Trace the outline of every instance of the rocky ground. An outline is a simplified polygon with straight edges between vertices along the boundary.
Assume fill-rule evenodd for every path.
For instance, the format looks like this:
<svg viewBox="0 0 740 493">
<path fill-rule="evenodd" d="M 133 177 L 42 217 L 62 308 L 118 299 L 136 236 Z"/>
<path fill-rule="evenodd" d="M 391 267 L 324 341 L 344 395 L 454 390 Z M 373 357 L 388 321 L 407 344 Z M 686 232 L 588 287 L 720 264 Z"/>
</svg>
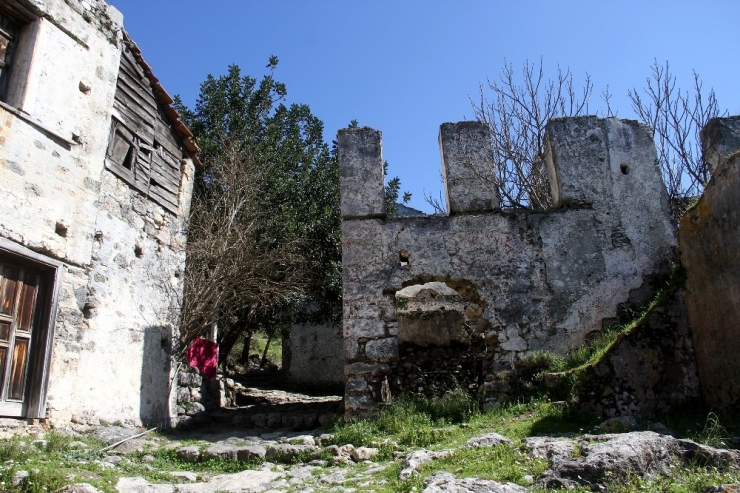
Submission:
<svg viewBox="0 0 740 493">
<path fill-rule="evenodd" d="M 387 469 L 400 462 L 399 481 L 412 480 L 420 467 L 453 454 L 456 450 L 418 450 L 396 455 L 395 460 L 375 462 L 380 449 L 347 445 L 327 445 L 333 437 L 318 430 L 306 433 L 280 432 L 262 433 L 256 430 L 201 429 L 189 432 L 151 438 L 144 436 L 126 441 L 108 450 L 105 460 L 111 468 L 118 467 L 133 454 L 153 462 L 156 450 L 172 450 L 183 462 L 194 464 L 215 459 L 231 462 L 265 461 L 253 469 L 223 474 L 188 471 L 168 471 L 172 482 L 152 483 L 141 477 L 121 477 L 115 487 L 118 492 L 151 493 L 262 492 L 375 491 L 388 482 Z M 495 433 L 489 433 L 471 438 L 459 448 L 479 448 L 512 447 L 529 457 L 547 461 L 547 469 L 536 477 L 525 478 L 526 485 L 475 478 L 464 478 L 448 472 L 433 473 L 424 480 L 423 492 L 494 492 L 511 493 L 545 489 L 571 489 L 583 487 L 593 491 L 607 491 L 610 484 L 634 477 L 649 478 L 670 475 L 675 468 L 692 464 L 740 471 L 740 451 L 714 448 L 652 431 L 636 431 L 624 433 L 567 437 L 529 437 L 516 442 Z M 102 427 L 95 432 L 99 439 L 113 444 L 132 434 L 132 430 L 116 427 Z M 99 490 L 80 483 L 62 490 L 69 492 L 94 492 Z M 738 491 L 739 485 L 718 485 L 703 491 Z"/>
<path fill-rule="evenodd" d="M 66 430 L 46 430 L 39 424 L 21 426 L 17 420 L 0 420 L 0 453 L 4 461 L 0 468 L 0 491 L 130 492 L 134 493 L 305 492 L 423 491 L 428 493 L 502 492 L 507 493 L 564 489 L 582 491 L 740 491 L 740 440 L 719 442 L 720 449 L 677 437 L 661 423 L 639 423 L 632 417 L 608 419 L 588 433 L 551 433 L 541 436 L 509 435 L 490 432 L 492 428 L 510 434 L 489 418 L 485 425 L 462 423 L 438 430 L 447 436 L 457 436 L 456 441 L 440 441 L 428 448 L 400 445 L 388 437 L 366 446 L 357 446 L 328 432 L 326 427 L 305 431 L 274 430 L 264 427 L 225 426 L 224 420 L 214 420 L 210 426 L 166 433 L 106 425 L 95 427 L 74 426 Z M 267 423 L 276 412 L 291 414 L 294 405 L 337 406 L 337 398 L 317 398 L 284 392 L 251 388 L 249 394 L 254 401 L 241 410 L 264 415 Z M 26 435 L 22 447 L 41 452 L 41 460 L 10 459 L 2 445 L 13 435 Z M 48 464 L 61 470 L 68 486 L 52 489 L 34 488 L 31 480 L 39 482 L 39 469 Z M 660 480 L 695 470 L 714 472 L 692 486 L 661 485 Z M 524 416 L 509 416 L 512 421 L 541 419 L 529 407 Z M 63 463 L 55 463 L 49 458 L 62 449 Z M 476 461 L 477 467 L 466 467 Z"/>
</svg>

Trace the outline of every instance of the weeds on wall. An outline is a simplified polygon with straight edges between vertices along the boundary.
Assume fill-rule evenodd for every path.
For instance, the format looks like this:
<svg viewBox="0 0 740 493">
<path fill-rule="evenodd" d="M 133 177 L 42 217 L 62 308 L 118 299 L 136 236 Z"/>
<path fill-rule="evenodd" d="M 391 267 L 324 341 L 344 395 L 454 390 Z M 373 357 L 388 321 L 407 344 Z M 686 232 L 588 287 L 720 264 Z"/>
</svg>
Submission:
<svg viewBox="0 0 740 493">
<path fill-rule="evenodd" d="M 509 399 L 514 400 L 540 398 L 569 401 L 575 398 L 574 391 L 587 375 L 587 370 L 599 363 L 622 338 L 644 324 L 656 308 L 666 306 L 671 293 L 685 284 L 685 271 L 678 262 L 674 262 L 671 266 L 664 286 L 647 306 L 621 309 L 620 317 L 624 322 L 601 331 L 588 342 L 562 355 L 549 351 L 535 351 L 513 363 L 511 369 L 496 376 L 510 391 Z"/>
</svg>

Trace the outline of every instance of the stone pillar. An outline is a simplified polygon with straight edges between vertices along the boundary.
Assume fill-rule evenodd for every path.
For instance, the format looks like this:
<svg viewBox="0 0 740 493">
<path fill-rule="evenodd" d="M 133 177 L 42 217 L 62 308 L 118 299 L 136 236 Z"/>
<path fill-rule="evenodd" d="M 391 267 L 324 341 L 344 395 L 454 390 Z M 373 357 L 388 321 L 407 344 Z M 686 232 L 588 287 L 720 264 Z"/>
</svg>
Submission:
<svg viewBox="0 0 740 493">
<path fill-rule="evenodd" d="M 587 116 L 555 119 L 549 122 L 545 137 L 545 159 L 555 207 L 579 207 L 592 209 L 600 214 L 597 234 L 609 237 L 613 246 L 623 254 L 651 260 L 640 268 L 646 269 L 665 268 L 676 244 L 676 229 L 671 214 L 666 190 L 661 175 L 651 129 L 635 121 Z"/>
<path fill-rule="evenodd" d="M 554 119 L 549 122 L 545 137 L 545 160 L 555 206 L 590 206 L 601 209 L 630 208 L 638 215 L 668 213 L 667 195 L 660 171 L 651 129 L 635 121 L 587 116 Z"/>
<path fill-rule="evenodd" d="M 443 123 L 440 128 L 439 139 L 442 162 L 442 173 L 445 184 L 448 214 L 471 212 L 486 212 L 500 208 L 500 197 L 492 183 L 483 178 L 491 175 L 493 168 L 492 151 L 490 145 L 488 129 L 485 123 L 472 121 L 454 123 Z"/>
<path fill-rule="evenodd" d="M 341 214 L 343 219 L 367 217 L 385 217 L 386 213 L 385 206 L 384 181 L 381 132 L 368 127 L 340 129 L 337 136 L 338 146 L 338 157 L 340 172 L 340 192 Z"/>
<path fill-rule="evenodd" d="M 700 132 L 704 160 L 709 165 L 711 173 L 731 155 L 740 150 L 740 116 L 734 116 L 722 118 L 712 118 Z"/>
<path fill-rule="evenodd" d="M 604 199 L 608 192 L 607 179 L 609 160 L 605 130 L 601 124 L 602 120 L 594 116 L 552 119 L 548 124 L 545 137 L 545 160 L 552 193 L 553 202 L 556 207 L 592 205 Z"/>
</svg>

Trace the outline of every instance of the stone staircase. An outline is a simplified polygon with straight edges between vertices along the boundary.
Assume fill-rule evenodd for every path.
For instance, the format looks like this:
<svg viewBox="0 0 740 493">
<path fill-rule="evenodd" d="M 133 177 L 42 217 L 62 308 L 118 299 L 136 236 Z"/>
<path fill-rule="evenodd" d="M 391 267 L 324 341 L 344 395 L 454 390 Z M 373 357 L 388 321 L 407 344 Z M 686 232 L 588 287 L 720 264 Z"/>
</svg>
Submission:
<svg viewBox="0 0 740 493">
<path fill-rule="evenodd" d="M 223 379 L 225 390 L 221 408 L 208 414 L 215 425 L 244 428 L 302 430 L 309 430 L 324 426 L 341 417 L 343 412 L 342 396 L 317 396 L 275 388 L 279 385 L 279 371 L 266 371 L 252 371 L 236 380 L 229 378 Z"/>
</svg>

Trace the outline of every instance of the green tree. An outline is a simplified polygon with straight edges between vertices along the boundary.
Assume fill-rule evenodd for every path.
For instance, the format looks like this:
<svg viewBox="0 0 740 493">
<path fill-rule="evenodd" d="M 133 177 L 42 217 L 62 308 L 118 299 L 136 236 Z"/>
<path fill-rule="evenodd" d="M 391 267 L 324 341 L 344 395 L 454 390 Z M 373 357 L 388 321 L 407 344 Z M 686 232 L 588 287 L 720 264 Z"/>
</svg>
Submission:
<svg viewBox="0 0 740 493">
<path fill-rule="evenodd" d="M 229 200 L 245 208 L 232 211 L 234 229 L 248 232 L 250 248 L 261 249 L 262 254 L 273 258 L 270 269 L 257 269 L 231 273 L 233 280 L 213 289 L 229 291 L 236 281 L 243 296 L 224 297 L 217 307 L 185 314 L 183 326 L 185 337 L 191 339 L 209 323 L 208 316 L 217 318 L 220 326 L 219 339 L 222 361 L 243 333 L 247 338 L 247 352 L 251 335 L 260 328 L 274 334 L 299 321 L 319 322 L 340 320 L 341 314 L 341 254 L 337 154 L 323 141 L 323 124 L 305 104 L 286 104 L 287 88 L 272 77 L 279 60 L 272 56 L 267 66 L 271 71 L 260 80 L 242 74 L 238 66 L 230 66 L 226 75 L 218 77 L 209 75 L 203 83 L 194 109 L 187 109 L 178 98 L 176 104 L 184 122 L 191 128 L 202 151 L 200 156 L 205 166 L 196 172 L 188 258 L 188 276 L 199 269 L 203 271 L 201 278 L 207 279 L 207 271 L 223 261 L 223 253 L 217 249 L 210 254 L 193 253 L 190 245 L 202 247 L 208 241 L 192 242 L 193 231 L 218 243 L 218 236 L 226 234 L 223 228 L 204 229 L 196 220 L 207 223 L 210 216 L 218 216 L 221 210 L 220 201 L 238 189 L 244 189 Z M 239 179 L 250 181 L 250 187 L 240 187 L 224 179 L 224 171 L 230 166 L 242 167 L 246 171 Z M 187 300 L 198 296 L 203 287 L 193 286 L 186 290 L 185 310 L 198 308 Z"/>
<path fill-rule="evenodd" d="M 386 212 L 388 216 L 394 216 L 398 214 L 398 203 L 401 185 L 400 178 L 396 176 L 387 181 L 384 188 Z M 409 191 L 404 191 L 401 200 L 404 205 L 410 201 L 412 195 Z M 383 171 L 385 177 L 388 173 L 388 162 L 384 161 L 383 165 L 384 167 Z"/>
</svg>

